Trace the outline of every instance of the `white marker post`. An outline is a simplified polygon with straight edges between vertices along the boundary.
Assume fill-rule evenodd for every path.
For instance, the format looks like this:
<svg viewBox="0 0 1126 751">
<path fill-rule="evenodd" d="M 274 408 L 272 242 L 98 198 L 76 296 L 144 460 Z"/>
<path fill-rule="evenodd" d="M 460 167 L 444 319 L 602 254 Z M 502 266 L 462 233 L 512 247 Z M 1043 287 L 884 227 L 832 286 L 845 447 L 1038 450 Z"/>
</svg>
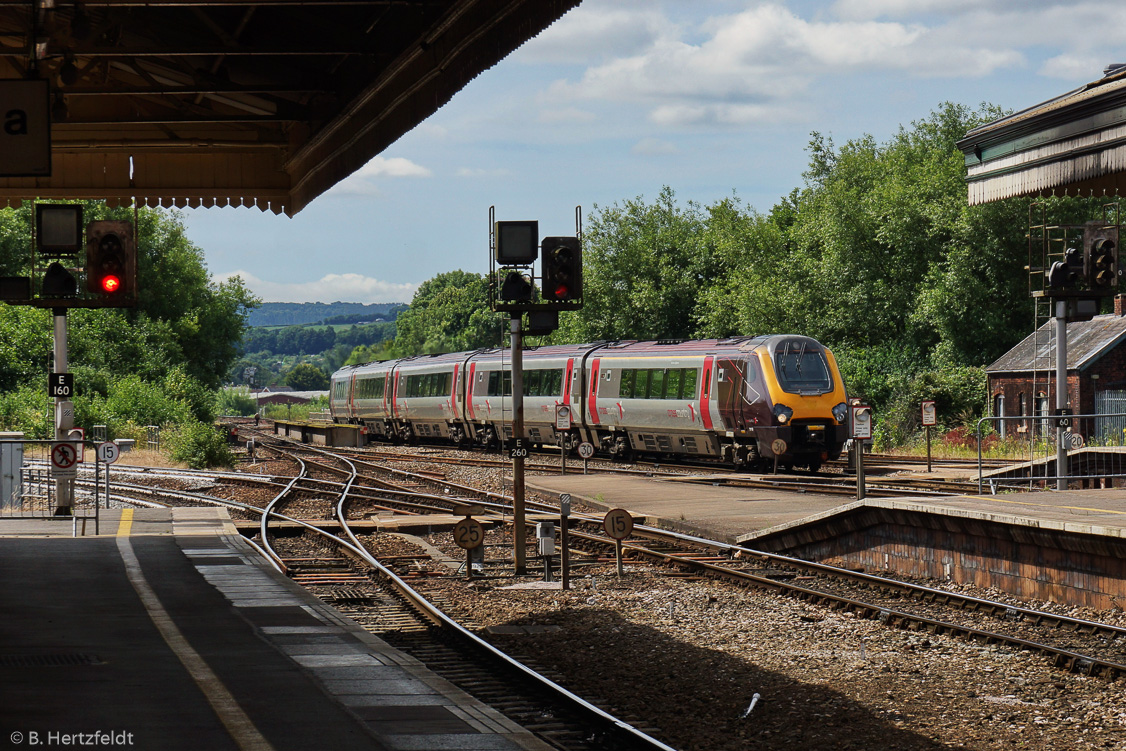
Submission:
<svg viewBox="0 0 1126 751">
<path fill-rule="evenodd" d="M 931 426 L 936 425 L 936 413 L 935 402 L 932 400 L 922 401 L 921 410 L 922 423 L 925 428 L 927 452 L 927 472 L 932 473 L 931 433 Z"/>
<path fill-rule="evenodd" d="M 571 428 L 571 414 L 570 407 L 565 404 L 557 404 L 555 408 L 555 428 L 558 435 L 561 449 L 561 474 L 566 475 L 567 435 Z"/>
<path fill-rule="evenodd" d="M 872 411 L 870 406 L 858 403 L 851 406 L 852 424 L 852 437 L 854 441 L 856 474 L 857 478 L 857 500 L 863 500 L 865 496 L 865 481 L 863 463 L 863 441 L 872 438 Z"/>
</svg>

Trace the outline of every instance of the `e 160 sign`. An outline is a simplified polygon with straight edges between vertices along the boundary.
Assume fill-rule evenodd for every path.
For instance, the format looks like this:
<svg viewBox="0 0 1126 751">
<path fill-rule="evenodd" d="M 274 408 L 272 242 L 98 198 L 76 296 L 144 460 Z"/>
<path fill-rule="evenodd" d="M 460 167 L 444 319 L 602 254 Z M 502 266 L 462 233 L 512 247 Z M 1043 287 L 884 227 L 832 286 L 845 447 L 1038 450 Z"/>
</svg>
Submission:
<svg viewBox="0 0 1126 751">
<path fill-rule="evenodd" d="M 49 397 L 68 399 L 74 395 L 74 378 L 73 374 L 68 372 L 62 373 L 51 372 L 49 375 Z"/>
</svg>

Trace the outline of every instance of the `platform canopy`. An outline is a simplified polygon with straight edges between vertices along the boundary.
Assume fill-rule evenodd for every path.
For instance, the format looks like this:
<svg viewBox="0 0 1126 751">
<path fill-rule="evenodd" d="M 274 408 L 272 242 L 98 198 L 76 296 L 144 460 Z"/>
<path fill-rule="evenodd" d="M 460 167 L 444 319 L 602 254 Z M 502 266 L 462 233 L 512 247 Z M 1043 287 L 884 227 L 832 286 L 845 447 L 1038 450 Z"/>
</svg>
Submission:
<svg viewBox="0 0 1126 751">
<path fill-rule="evenodd" d="M 965 155 L 968 174 L 969 204 L 979 204 L 1016 196 L 1038 195 L 1042 193 L 1114 195 L 1126 187 L 1126 64 L 1107 67 L 1103 78 L 1056 98 L 972 130 L 958 145 Z"/>
<path fill-rule="evenodd" d="M 470 81 L 549 25 L 582 0 L 24 0 L 0 3 L 0 79 L 44 79 L 49 87 L 50 177 L 0 177 L 0 205 L 33 198 L 95 198 L 153 206 L 250 206 L 291 215 L 360 167 L 438 109 Z"/>
</svg>

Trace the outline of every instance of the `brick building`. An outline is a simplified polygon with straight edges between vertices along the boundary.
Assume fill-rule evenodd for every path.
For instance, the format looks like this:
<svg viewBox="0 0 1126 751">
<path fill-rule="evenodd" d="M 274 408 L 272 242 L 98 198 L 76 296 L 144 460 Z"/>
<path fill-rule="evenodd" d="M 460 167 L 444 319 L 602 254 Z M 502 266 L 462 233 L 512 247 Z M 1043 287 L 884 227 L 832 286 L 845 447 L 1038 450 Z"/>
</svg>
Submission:
<svg viewBox="0 0 1126 751">
<path fill-rule="evenodd" d="M 1126 294 L 1115 297 L 1115 313 L 1096 316 L 1090 321 L 1068 323 L 1067 384 L 1068 405 L 1076 415 L 1101 415 L 1126 412 Z M 1055 371 L 1056 349 L 1053 322 L 1049 321 L 992 364 L 986 368 L 991 415 L 1010 419 L 998 422 L 998 431 L 1002 437 L 1054 430 L 1047 417 L 1054 410 L 1056 387 Z M 1086 438 L 1099 437 L 1122 442 L 1126 418 L 1098 418 L 1084 421 L 1074 429 Z"/>
</svg>

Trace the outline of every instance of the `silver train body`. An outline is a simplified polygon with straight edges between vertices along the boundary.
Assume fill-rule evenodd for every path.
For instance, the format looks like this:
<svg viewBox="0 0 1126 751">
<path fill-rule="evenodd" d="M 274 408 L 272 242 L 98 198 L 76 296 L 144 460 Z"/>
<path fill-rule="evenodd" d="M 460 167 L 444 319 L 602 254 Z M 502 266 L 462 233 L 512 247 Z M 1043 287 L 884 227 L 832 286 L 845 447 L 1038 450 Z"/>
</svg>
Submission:
<svg viewBox="0 0 1126 751">
<path fill-rule="evenodd" d="M 530 348 L 523 352 L 524 435 L 534 444 L 574 447 L 587 440 L 602 451 L 623 458 L 636 454 L 697 457 L 745 467 L 777 458 L 783 465 L 818 467 L 823 461 L 837 458 L 847 436 L 845 388 L 831 352 L 809 337 L 779 335 L 762 337 L 678 342 L 615 342 Z M 330 407 L 335 422 L 363 425 L 371 438 L 402 441 L 447 441 L 461 445 L 495 446 L 512 437 L 511 363 L 508 350 L 497 349 L 416 357 L 343 368 L 332 375 Z M 564 432 L 555 429 L 557 405 L 571 406 L 572 428 Z"/>
</svg>

